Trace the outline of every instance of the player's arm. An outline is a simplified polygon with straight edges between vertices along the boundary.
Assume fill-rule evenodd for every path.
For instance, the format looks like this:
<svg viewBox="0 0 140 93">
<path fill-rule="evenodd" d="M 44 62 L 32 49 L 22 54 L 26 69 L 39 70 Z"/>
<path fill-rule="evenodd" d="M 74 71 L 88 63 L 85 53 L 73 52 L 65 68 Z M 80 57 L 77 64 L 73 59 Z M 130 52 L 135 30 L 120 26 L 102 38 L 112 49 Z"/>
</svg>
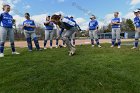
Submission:
<svg viewBox="0 0 140 93">
<path fill-rule="evenodd" d="M 122 23 L 120 22 L 116 22 L 113 24 L 119 25 Z"/>
<path fill-rule="evenodd" d="M 111 20 L 111 25 L 114 25 L 116 23 L 112 21 Z"/>
</svg>

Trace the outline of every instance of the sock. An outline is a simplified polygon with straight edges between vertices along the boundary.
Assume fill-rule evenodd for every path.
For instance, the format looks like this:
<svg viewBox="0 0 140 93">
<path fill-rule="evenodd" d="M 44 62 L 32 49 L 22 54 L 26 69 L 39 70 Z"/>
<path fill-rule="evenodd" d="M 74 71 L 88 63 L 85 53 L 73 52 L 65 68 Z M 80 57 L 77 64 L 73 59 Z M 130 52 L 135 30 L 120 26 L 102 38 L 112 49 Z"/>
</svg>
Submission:
<svg viewBox="0 0 140 93">
<path fill-rule="evenodd" d="M 119 38 L 118 40 L 118 46 L 122 45 L 121 44 L 121 40 Z"/>
<path fill-rule="evenodd" d="M 116 39 L 112 39 L 112 44 L 114 47 L 116 40 Z"/>
<path fill-rule="evenodd" d="M 30 37 L 26 39 L 27 41 L 29 51 L 30 50 L 32 50 L 32 42 Z"/>
<path fill-rule="evenodd" d="M 4 53 L 4 42 L 1 42 L 0 45 L 0 53 Z"/>
<path fill-rule="evenodd" d="M 38 38 L 36 37 L 32 40 L 34 40 L 35 45 L 37 49 L 40 49 L 39 42 L 38 43 Z"/>
<path fill-rule="evenodd" d="M 52 42 L 54 41 L 50 40 L 50 46 L 52 46 Z"/>
<path fill-rule="evenodd" d="M 135 47 L 138 47 L 138 41 L 140 40 L 136 39 L 135 40 Z"/>
<path fill-rule="evenodd" d="M 12 52 L 15 52 L 15 44 L 13 43 L 11 43 L 11 46 Z"/>
<path fill-rule="evenodd" d="M 47 40 L 44 40 L 44 46 L 45 48 L 47 44 Z"/>
<path fill-rule="evenodd" d="M 94 45 L 94 41 L 95 40 L 91 39 L 91 44 Z"/>
<path fill-rule="evenodd" d="M 75 45 L 75 39 L 73 39 L 73 45 Z"/>
<path fill-rule="evenodd" d="M 56 44 L 58 47 L 58 44 L 59 40 L 57 38 L 56 40 Z"/>
<path fill-rule="evenodd" d="M 97 45 L 99 45 L 99 39 L 94 40 L 96 41 Z"/>
</svg>

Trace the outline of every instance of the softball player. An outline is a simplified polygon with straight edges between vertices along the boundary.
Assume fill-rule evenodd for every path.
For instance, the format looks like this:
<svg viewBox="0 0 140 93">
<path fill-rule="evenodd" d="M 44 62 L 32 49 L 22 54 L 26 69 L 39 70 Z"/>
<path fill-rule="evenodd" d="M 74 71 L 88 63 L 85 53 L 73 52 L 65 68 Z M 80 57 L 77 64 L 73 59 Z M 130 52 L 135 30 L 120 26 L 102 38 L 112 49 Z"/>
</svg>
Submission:
<svg viewBox="0 0 140 93">
<path fill-rule="evenodd" d="M 30 14 L 29 13 L 25 13 L 25 17 L 26 19 L 23 23 L 24 34 L 26 38 L 29 51 L 31 52 L 32 50 L 32 39 L 33 39 L 37 50 L 41 50 L 39 44 L 38 39 L 35 33 L 35 30 L 36 26 L 34 21 L 30 19 Z"/>
<path fill-rule="evenodd" d="M 114 15 L 114 17 L 111 22 L 112 28 L 112 46 L 110 47 L 114 47 L 116 42 L 116 38 L 118 41 L 118 48 L 121 48 L 121 40 L 120 35 L 121 31 L 120 26 L 121 28 L 120 24 L 121 26 L 121 19 L 117 16 L 119 16 L 119 12 L 115 12 Z"/>
<path fill-rule="evenodd" d="M 60 15 L 53 15 L 51 19 L 51 20 L 61 28 L 66 29 L 66 33 L 64 34 L 63 39 L 67 46 L 70 51 L 69 52 L 69 56 L 70 56 L 74 55 L 76 50 L 72 45 L 69 39 L 74 32 L 77 31 L 76 24 L 73 22 L 67 17 L 62 18 Z"/>
<path fill-rule="evenodd" d="M 135 40 L 134 47 L 131 49 L 136 49 L 138 46 L 139 39 L 140 29 L 140 13 L 139 12 L 140 10 L 135 10 L 134 12 L 135 18 L 134 18 L 135 32 Z"/>
<path fill-rule="evenodd" d="M 6 41 L 7 35 L 9 37 L 11 45 L 12 53 L 13 54 L 21 54 L 15 51 L 14 37 L 13 24 L 13 17 L 9 14 L 10 10 L 10 5 L 4 5 L 3 8 L 4 13 L 0 14 L 0 57 L 4 57 L 4 45 Z"/>
<path fill-rule="evenodd" d="M 46 29 L 45 32 L 45 36 L 44 45 L 44 49 L 48 49 L 46 48 L 47 42 L 50 38 L 50 48 L 52 49 L 53 40 L 54 30 L 54 23 L 50 21 L 51 17 L 49 16 L 46 18 L 46 22 L 44 24 Z"/>
<path fill-rule="evenodd" d="M 97 32 L 98 30 L 98 21 L 97 21 L 95 16 L 93 15 L 90 17 L 91 21 L 89 23 L 89 27 L 88 28 L 89 34 L 91 41 L 92 47 L 96 46 L 94 44 L 94 38 L 99 48 L 101 48 L 99 41 Z"/>
</svg>

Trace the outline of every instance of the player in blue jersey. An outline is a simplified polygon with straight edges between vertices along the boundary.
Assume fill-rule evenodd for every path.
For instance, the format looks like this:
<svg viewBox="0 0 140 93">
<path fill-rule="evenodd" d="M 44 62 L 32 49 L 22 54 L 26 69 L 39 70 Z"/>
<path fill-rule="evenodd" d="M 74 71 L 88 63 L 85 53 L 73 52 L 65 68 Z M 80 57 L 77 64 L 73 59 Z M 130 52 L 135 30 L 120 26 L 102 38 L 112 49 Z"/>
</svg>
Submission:
<svg viewBox="0 0 140 93">
<path fill-rule="evenodd" d="M 98 23 L 98 21 L 97 21 L 95 16 L 93 14 L 90 18 L 91 20 L 89 23 L 88 29 L 90 38 L 91 40 L 92 47 L 96 46 L 94 44 L 94 38 L 99 48 L 101 48 L 99 41 L 98 34 L 97 35 L 99 26 Z"/>
<path fill-rule="evenodd" d="M 73 46 L 75 47 L 75 45 L 76 41 L 75 43 L 76 36 L 76 32 L 72 34 L 71 38 Z M 72 15 L 70 18 L 71 21 L 75 22 L 77 29 L 77 31 L 81 31 L 81 28 L 80 27 L 74 19 Z"/>
<path fill-rule="evenodd" d="M 120 26 L 121 28 L 121 18 L 117 17 L 119 16 L 119 12 L 115 12 L 114 14 L 114 18 L 111 20 L 112 30 L 112 43 L 111 47 L 114 47 L 116 42 L 116 38 L 118 41 L 118 48 L 121 48 L 121 40 L 120 35 L 121 31 Z"/>
<path fill-rule="evenodd" d="M 33 50 L 32 45 L 32 39 L 34 42 L 37 50 L 41 50 L 39 44 L 38 39 L 36 35 L 35 30 L 36 26 L 34 21 L 30 19 L 30 14 L 29 13 L 25 13 L 25 17 L 26 19 L 23 23 L 23 27 L 25 36 L 27 41 L 29 51 L 31 52 Z"/>
<path fill-rule="evenodd" d="M 3 7 L 3 11 L 5 11 L 1 14 L 0 15 L 0 57 L 4 57 L 4 45 L 6 41 L 7 35 L 10 40 L 12 52 L 12 54 L 19 54 L 18 51 L 17 53 L 15 49 L 14 38 L 13 23 L 13 17 L 9 14 L 10 10 L 10 5 L 4 5 Z"/>
<path fill-rule="evenodd" d="M 47 16 L 46 21 L 44 24 L 45 26 L 45 36 L 44 45 L 44 49 L 48 49 L 46 48 L 47 42 L 50 38 L 50 48 L 52 49 L 53 40 L 54 30 L 53 32 L 54 28 L 54 24 L 55 23 L 51 22 L 51 17 L 49 16 Z"/>
<path fill-rule="evenodd" d="M 66 29 L 66 31 L 63 37 L 64 42 L 65 42 L 69 50 L 69 56 L 70 56 L 74 55 L 76 50 L 72 45 L 69 39 L 74 32 L 77 31 L 76 25 L 75 22 L 71 21 L 70 19 L 66 17 L 62 17 L 59 15 L 53 15 L 51 19 L 51 21 L 52 21 L 60 27 L 60 28 L 65 29 Z"/>
<path fill-rule="evenodd" d="M 139 14 L 140 10 L 135 10 L 134 12 L 135 18 L 134 18 L 135 32 L 135 40 L 134 47 L 131 49 L 136 49 L 138 46 L 139 39 L 140 29 L 140 12 Z"/>
</svg>

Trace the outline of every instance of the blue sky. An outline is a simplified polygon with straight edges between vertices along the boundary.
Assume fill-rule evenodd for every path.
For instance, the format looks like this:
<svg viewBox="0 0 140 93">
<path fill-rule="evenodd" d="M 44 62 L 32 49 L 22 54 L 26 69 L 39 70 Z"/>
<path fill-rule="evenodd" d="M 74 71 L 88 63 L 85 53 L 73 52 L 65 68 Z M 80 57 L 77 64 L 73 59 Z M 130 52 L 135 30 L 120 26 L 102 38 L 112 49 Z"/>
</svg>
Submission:
<svg viewBox="0 0 140 93">
<path fill-rule="evenodd" d="M 38 19 L 39 22 L 39 19 L 47 15 L 51 15 L 57 12 L 61 12 L 62 14 L 70 16 L 70 15 L 74 16 L 81 26 L 85 26 L 89 20 L 90 15 L 92 14 L 96 15 L 99 21 L 103 24 L 103 20 L 109 21 L 112 16 L 114 11 L 118 11 L 121 13 L 121 17 L 131 18 L 132 20 L 133 15 L 132 11 L 140 6 L 140 0 L 0 0 L 0 4 L 7 3 L 8 3 L 12 6 L 13 10 L 13 15 L 15 15 L 15 17 L 21 17 L 16 19 L 21 19 L 23 16 L 24 12 L 28 12 L 32 14 L 30 15 L 35 16 L 32 18 Z M 16 11 L 16 12 L 14 11 L 15 9 Z M 42 19 L 41 21 L 43 21 Z"/>
<path fill-rule="evenodd" d="M 23 11 L 29 12 L 33 15 L 43 14 L 44 13 L 48 14 L 52 14 L 56 12 L 61 11 L 66 15 L 74 15 L 76 17 L 88 17 L 90 16 L 86 15 L 87 13 L 82 10 L 81 9 L 81 8 L 85 10 L 91 11 L 91 13 L 96 15 L 97 16 L 102 18 L 106 15 L 115 11 L 119 11 L 124 15 L 129 12 L 133 10 L 132 7 L 135 6 L 134 8 L 137 8 L 140 4 L 132 5 L 130 4 L 132 0 L 21 0 L 20 2 L 16 4 L 16 9 L 17 7 L 19 11 Z"/>
</svg>

